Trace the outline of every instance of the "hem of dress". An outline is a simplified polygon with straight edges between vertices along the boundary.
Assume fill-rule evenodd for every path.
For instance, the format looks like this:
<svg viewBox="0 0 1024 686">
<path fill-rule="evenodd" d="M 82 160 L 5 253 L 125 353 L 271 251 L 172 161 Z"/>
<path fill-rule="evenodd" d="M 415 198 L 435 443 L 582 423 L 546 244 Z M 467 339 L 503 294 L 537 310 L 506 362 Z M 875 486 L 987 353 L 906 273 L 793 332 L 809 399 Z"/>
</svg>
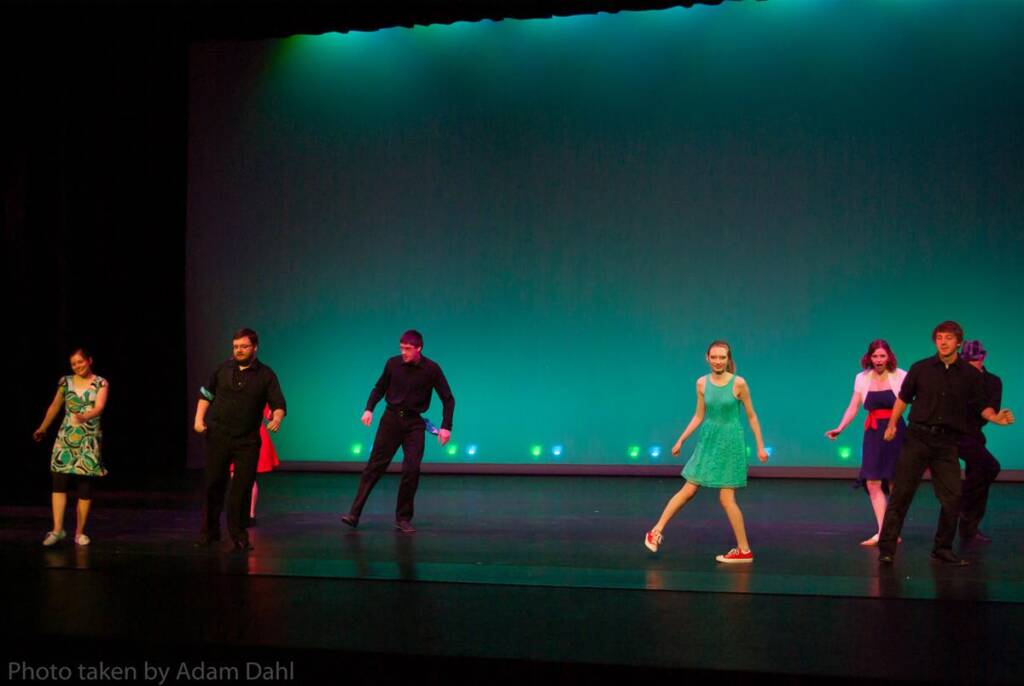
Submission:
<svg viewBox="0 0 1024 686">
<path fill-rule="evenodd" d="M 51 468 L 51 473 L 58 474 L 63 474 L 73 476 L 80 476 L 85 477 L 100 478 L 105 476 L 109 474 L 109 471 L 105 470 L 100 473 L 83 473 L 77 472 L 73 470 L 69 471 L 62 471 L 56 470 Z"/>
<path fill-rule="evenodd" d="M 701 482 L 683 475 L 683 477 L 687 482 L 692 483 L 701 487 L 722 489 L 723 488 L 745 488 L 748 482 L 744 482 L 740 484 L 724 484 Z"/>
<path fill-rule="evenodd" d="M 893 481 L 893 477 L 885 478 L 866 478 L 859 476 L 854 482 L 852 489 L 856 490 L 860 488 L 867 490 L 866 482 L 870 480 L 873 481 L 881 481 L 883 492 L 887 494 L 889 493 Z"/>
</svg>

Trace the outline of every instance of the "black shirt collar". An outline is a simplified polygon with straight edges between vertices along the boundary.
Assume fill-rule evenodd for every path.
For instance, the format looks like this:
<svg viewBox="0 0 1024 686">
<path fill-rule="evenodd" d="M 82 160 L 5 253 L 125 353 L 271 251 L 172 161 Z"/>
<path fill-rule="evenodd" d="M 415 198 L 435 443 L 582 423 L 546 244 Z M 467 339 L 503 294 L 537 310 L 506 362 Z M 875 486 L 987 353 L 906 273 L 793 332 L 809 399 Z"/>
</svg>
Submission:
<svg viewBox="0 0 1024 686">
<path fill-rule="evenodd" d="M 969 363 L 964 361 L 962 357 L 958 353 L 956 360 L 948 367 L 953 367 L 962 368 Z M 933 365 L 944 367 L 945 369 L 946 365 L 938 354 L 936 354 L 931 358 L 933 361 Z"/>
<path fill-rule="evenodd" d="M 245 369 L 242 369 L 238 363 L 233 358 L 230 360 L 233 369 L 240 372 L 251 371 L 258 371 L 260 366 L 261 366 L 258 358 L 254 359 L 252 363 Z"/>
</svg>

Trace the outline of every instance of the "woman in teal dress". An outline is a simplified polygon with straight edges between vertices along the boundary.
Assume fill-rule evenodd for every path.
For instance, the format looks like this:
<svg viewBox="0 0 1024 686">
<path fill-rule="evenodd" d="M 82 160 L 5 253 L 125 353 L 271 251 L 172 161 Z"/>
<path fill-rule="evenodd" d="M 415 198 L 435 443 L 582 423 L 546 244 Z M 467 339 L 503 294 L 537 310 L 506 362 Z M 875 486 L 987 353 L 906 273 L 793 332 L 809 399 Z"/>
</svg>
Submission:
<svg viewBox="0 0 1024 686">
<path fill-rule="evenodd" d="M 78 499 L 75 543 L 83 547 L 91 541 L 85 532 L 91 504 L 92 481 L 107 474 L 101 455 L 102 433 L 100 429 L 100 417 L 107 401 L 108 385 L 105 379 L 93 373 L 91 356 L 84 349 L 78 348 L 70 355 L 70 363 L 73 374 L 60 378 L 55 396 L 42 422 L 32 436 L 40 443 L 62 407 L 65 412 L 52 452 L 51 467 L 53 482 L 52 502 L 53 528 L 44 538 L 43 546 L 52 546 L 65 538 L 64 519 L 70 482 L 76 479 Z"/>
<path fill-rule="evenodd" d="M 685 441 L 700 426 L 701 430 L 695 451 L 682 472 L 686 482 L 681 490 L 670 499 L 657 523 L 645 536 L 645 546 L 655 553 L 662 541 L 662 531 L 667 524 L 686 504 L 702 486 L 720 489 L 720 501 L 735 535 L 736 547 L 715 559 L 720 563 L 752 563 L 753 555 L 746 535 L 742 513 L 735 499 L 735 489 L 745 487 L 747 479 L 747 457 L 743 431 L 740 421 L 740 408 L 742 404 L 756 442 L 758 458 L 763 463 L 769 457 L 765 449 L 760 426 L 753 407 L 749 389 L 744 379 L 735 374 L 735 366 L 728 343 L 719 340 L 711 343 L 705 356 L 712 373 L 697 379 L 697 402 L 694 416 L 673 447 L 672 454 L 678 456 Z"/>
</svg>

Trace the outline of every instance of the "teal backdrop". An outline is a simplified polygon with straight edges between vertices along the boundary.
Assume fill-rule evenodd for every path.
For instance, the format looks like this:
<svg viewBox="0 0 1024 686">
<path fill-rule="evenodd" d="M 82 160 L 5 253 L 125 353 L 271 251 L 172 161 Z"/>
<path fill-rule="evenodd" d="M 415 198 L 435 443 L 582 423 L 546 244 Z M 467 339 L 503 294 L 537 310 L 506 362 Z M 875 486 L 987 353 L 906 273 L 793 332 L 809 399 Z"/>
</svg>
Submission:
<svg viewBox="0 0 1024 686">
<path fill-rule="evenodd" d="M 990 350 L 989 366 L 1005 380 L 1004 404 L 1021 411 L 1021 266 L 1024 249 L 1024 3 L 1011 1 L 773 0 L 611 15 L 445 25 L 193 46 L 190 52 L 187 277 L 190 390 L 198 389 L 217 362 L 229 356 L 231 332 L 244 324 L 261 333 L 260 357 L 277 371 L 288 400 L 289 415 L 275 441 L 283 461 L 365 461 L 374 432 L 358 423 L 370 390 L 406 328 L 423 331 L 426 355 L 442 364 L 458 401 L 450 450 L 428 441 L 427 460 L 435 462 L 591 465 L 667 465 L 669 448 L 692 415 L 706 345 L 717 337 L 731 341 L 740 374 L 748 380 L 775 466 L 858 466 L 863 415 L 833 444 L 822 435 L 840 421 L 869 339 L 887 338 L 904 368 L 933 352 L 929 334 L 938 321 L 953 318 Z M 1021 427 L 989 427 L 990 446 L 1006 468 L 1024 468 Z M 426 416 L 440 423 L 437 397 Z"/>
</svg>

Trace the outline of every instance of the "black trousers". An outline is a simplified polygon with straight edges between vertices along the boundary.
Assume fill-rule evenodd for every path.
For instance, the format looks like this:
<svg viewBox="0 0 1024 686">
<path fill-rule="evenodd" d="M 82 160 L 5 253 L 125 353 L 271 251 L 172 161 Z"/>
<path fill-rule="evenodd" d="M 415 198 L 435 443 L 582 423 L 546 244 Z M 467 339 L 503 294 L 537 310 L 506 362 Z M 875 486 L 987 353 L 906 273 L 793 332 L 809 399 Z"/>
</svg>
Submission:
<svg viewBox="0 0 1024 686">
<path fill-rule="evenodd" d="M 1001 471 L 1001 465 L 986 447 L 984 435 L 964 437 L 958 445 L 960 458 L 965 462 L 965 477 L 962 486 L 962 494 L 959 523 L 960 539 L 969 538 L 975 535 L 986 511 L 990 486 Z"/>
<path fill-rule="evenodd" d="M 206 463 L 204 475 L 204 508 L 202 530 L 203 535 L 219 536 L 220 528 L 219 522 L 227 494 L 226 518 L 228 531 L 232 538 L 247 538 L 252 487 L 255 479 L 260 450 L 260 441 L 220 439 L 208 433 L 206 449 Z M 230 474 L 230 467 L 234 463 L 234 479 Z"/>
<path fill-rule="evenodd" d="M 961 501 L 961 486 L 957 444 L 955 435 L 936 436 L 910 425 L 907 430 L 896 466 L 879 542 L 880 554 L 895 555 L 896 546 L 907 512 L 926 469 L 931 471 L 933 488 L 941 507 L 934 543 L 933 550 L 950 550 L 956 533 Z"/>
<path fill-rule="evenodd" d="M 399 447 L 403 448 L 403 465 L 396 509 L 396 521 L 411 520 L 414 514 L 414 498 L 418 486 L 425 441 L 425 422 L 419 415 L 411 414 L 404 415 L 389 409 L 384 412 L 378 427 L 370 457 L 362 473 L 357 493 L 349 512 L 359 518 L 370 493 L 393 459 Z"/>
</svg>

